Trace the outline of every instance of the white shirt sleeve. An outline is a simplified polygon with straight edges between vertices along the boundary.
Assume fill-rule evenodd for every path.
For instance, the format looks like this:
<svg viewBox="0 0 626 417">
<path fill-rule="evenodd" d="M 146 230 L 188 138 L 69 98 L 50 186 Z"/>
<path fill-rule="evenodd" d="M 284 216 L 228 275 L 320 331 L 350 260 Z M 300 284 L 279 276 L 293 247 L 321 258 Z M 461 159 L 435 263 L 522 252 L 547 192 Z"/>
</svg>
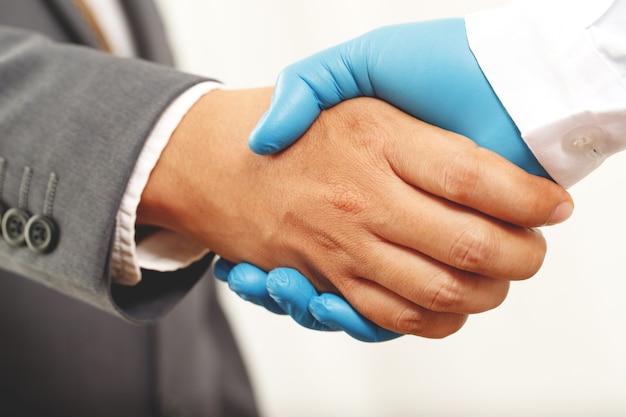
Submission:
<svg viewBox="0 0 626 417">
<path fill-rule="evenodd" d="M 466 17 L 467 34 L 470 46 L 492 87 L 520 130 L 525 141 L 538 160 L 555 181 L 565 187 L 571 186 L 598 167 L 607 157 L 626 148 L 626 0 L 517 0 L 507 6 L 472 14 Z"/>
<path fill-rule="evenodd" d="M 140 154 L 124 194 L 116 219 L 116 226 L 111 264 L 112 280 L 116 283 L 126 285 L 134 285 L 141 281 L 140 268 L 161 271 L 172 271 L 185 267 L 204 256 L 209 250 L 179 234 L 166 230 L 157 230 L 137 244 L 135 238 L 136 219 L 139 202 L 150 175 L 173 132 L 189 109 L 205 94 L 222 85 L 214 82 L 202 82 L 190 88 L 172 102 L 155 125 Z"/>
</svg>

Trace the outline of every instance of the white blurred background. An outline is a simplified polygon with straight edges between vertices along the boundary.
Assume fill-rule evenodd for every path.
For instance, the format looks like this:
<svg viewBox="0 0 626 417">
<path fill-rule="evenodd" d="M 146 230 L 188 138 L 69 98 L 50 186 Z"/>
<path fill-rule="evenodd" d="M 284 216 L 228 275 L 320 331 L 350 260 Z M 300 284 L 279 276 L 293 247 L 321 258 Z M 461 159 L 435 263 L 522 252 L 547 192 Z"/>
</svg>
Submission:
<svg viewBox="0 0 626 417">
<path fill-rule="evenodd" d="M 344 335 L 315 332 L 303 329 L 286 317 L 272 315 L 235 297 L 221 284 L 221 297 L 240 341 L 264 417 L 358 416 L 363 417 L 429 417 L 626 416 L 626 262 L 626 194 L 620 189 L 626 182 L 626 154 L 615 156 L 588 178 L 571 189 L 577 208 L 568 223 L 544 230 L 550 247 L 543 269 L 533 279 L 513 284 L 507 301 L 496 310 L 472 317 L 460 332 L 441 341 L 407 337 L 381 344 L 363 344 Z M 181 69 L 212 76 L 229 84 L 242 87 L 271 85 L 282 67 L 308 55 L 382 25 L 458 15 L 508 3 L 500 0 L 175 0 L 160 0 Z"/>
</svg>

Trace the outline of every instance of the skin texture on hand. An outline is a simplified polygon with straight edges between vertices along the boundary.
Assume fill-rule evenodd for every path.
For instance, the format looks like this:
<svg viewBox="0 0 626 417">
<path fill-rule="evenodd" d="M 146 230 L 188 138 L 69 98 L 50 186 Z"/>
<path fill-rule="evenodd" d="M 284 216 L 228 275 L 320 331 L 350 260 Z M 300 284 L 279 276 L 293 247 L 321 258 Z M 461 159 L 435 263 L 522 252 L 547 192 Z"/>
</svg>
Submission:
<svg viewBox="0 0 626 417">
<path fill-rule="evenodd" d="M 183 119 L 150 177 L 138 211 L 139 222 L 175 230 L 188 236 L 233 262 L 248 262 L 266 270 L 282 267 L 293 267 L 308 277 L 318 291 L 340 293 L 358 311 L 373 322 L 391 331 L 440 338 L 461 328 L 468 314 L 487 310 L 500 304 L 508 290 L 509 280 L 530 278 L 542 264 L 546 247 L 542 235 L 531 228 L 565 219 L 553 217 L 561 203 L 571 208 L 571 199 L 565 190 L 545 179 L 530 175 L 495 154 L 477 146 L 465 137 L 420 122 L 380 100 L 365 98 L 349 100 L 325 112 L 296 144 L 275 156 L 258 156 L 248 149 L 247 138 L 259 117 L 268 107 L 272 89 L 211 92 L 201 99 Z"/>
</svg>

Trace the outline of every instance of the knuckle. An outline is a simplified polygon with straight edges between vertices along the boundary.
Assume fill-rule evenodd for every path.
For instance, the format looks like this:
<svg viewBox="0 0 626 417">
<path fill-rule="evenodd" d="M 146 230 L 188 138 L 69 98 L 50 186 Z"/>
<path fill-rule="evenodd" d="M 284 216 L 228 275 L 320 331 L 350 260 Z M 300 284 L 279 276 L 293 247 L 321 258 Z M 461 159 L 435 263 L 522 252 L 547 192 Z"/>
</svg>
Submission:
<svg viewBox="0 0 626 417">
<path fill-rule="evenodd" d="M 462 270 L 473 272 L 479 272 L 485 269 L 485 266 L 489 264 L 494 252 L 496 239 L 487 231 L 477 227 L 471 227 L 461 232 L 452 244 L 449 254 L 448 263 Z"/>
<path fill-rule="evenodd" d="M 406 334 L 412 334 L 420 336 L 424 335 L 429 326 L 427 320 L 423 311 L 414 308 L 410 306 L 408 306 L 397 314 L 394 320 L 394 331 Z"/>
<path fill-rule="evenodd" d="M 446 337 L 458 331 L 464 324 L 467 318 L 467 315 L 459 314 L 436 313 L 408 306 L 396 315 L 393 330 L 399 333 L 407 334 L 411 334 L 423 337 L 437 339 Z"/>
<path fill-rule="evenodd" d="M 510 284 L 508 280 L 501 280 L 484 277 L 474 274 L 463 273 L 459 275 L 452 273 L 446 273 L 446 280 L 434 282 L 430 290 L 426 295 L 426 305 L 429 310 L 436 312 L 442 312 L 464 314 L 475 314 L 490 310 L 500 305 L 506 298 Z"/>
<path fill-rule="evenodd" d="M 327 203 L 334 209 L 338 211 L 350 214 L 358 214 L 367 209 L 370 205 L 366 196 L 355 189 L 340 184 L 336 184 L 330 188 L 330 189 L 326 196 Z"/>
<path fill-rule="evenodd" d="M 471 200 L 478 190 L 480 179 L 480 164 L 472 163 L 471 158 L 465 158 L 457 157 L 450 163 L 445 166 L 443 178 L 443 197 L 459 203 L 463 203 Z"/>
<path fill-rule="evenodd" d="M 427 296 L 427 307 L 429 310 L 443 312 L 457 310 L 462 303 L 464 298 L 463 291 L 458 282 L 447 275 L 443 281 L 439 280 Z"/>
</svg>

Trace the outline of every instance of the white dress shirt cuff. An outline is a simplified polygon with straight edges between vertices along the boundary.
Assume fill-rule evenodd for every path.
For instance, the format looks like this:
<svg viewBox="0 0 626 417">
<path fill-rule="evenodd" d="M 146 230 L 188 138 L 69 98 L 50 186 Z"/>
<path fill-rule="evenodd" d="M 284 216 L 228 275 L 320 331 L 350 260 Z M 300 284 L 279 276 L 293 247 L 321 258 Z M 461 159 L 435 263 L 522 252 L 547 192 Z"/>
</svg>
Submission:
<svg viewBox="0 0 626 417">
<path fill-rule="evenodd" d="M 222 85 L 215 82 L 204 82 L 195 85 L 183 93 L 169 106 L 155 125 L 140 154 L 124 194 L 116 219 L 116 226 L 111 264 L 112 279 L 115 284 L 134 285 L 141 281 L 141 268 L 162 271 L 171 271 L 186 267 L 206 254 L 208 250 L 179 234 L 166 230 L 158 230 L 145 238 L 137 245 L 135 233 L 137 210 L 142 194 L 150 175 L 174 131 L 184 116 L 200 97 Z"/>
<path fill-rule="evenodd" d="M 520 130 L 525 141 L 538 160 L 555 181 L 565 187 L 571 186 L 599 166 L 608 156 L 626 148 L 626 35 L 626 0 L 605 0 L 583 1 L 561 0 L 526 0 L 516 1 L 507 6 L 473 14 L 466 17 L 467 34 L 470 46 L 492 87 Z"/>
</svg>

